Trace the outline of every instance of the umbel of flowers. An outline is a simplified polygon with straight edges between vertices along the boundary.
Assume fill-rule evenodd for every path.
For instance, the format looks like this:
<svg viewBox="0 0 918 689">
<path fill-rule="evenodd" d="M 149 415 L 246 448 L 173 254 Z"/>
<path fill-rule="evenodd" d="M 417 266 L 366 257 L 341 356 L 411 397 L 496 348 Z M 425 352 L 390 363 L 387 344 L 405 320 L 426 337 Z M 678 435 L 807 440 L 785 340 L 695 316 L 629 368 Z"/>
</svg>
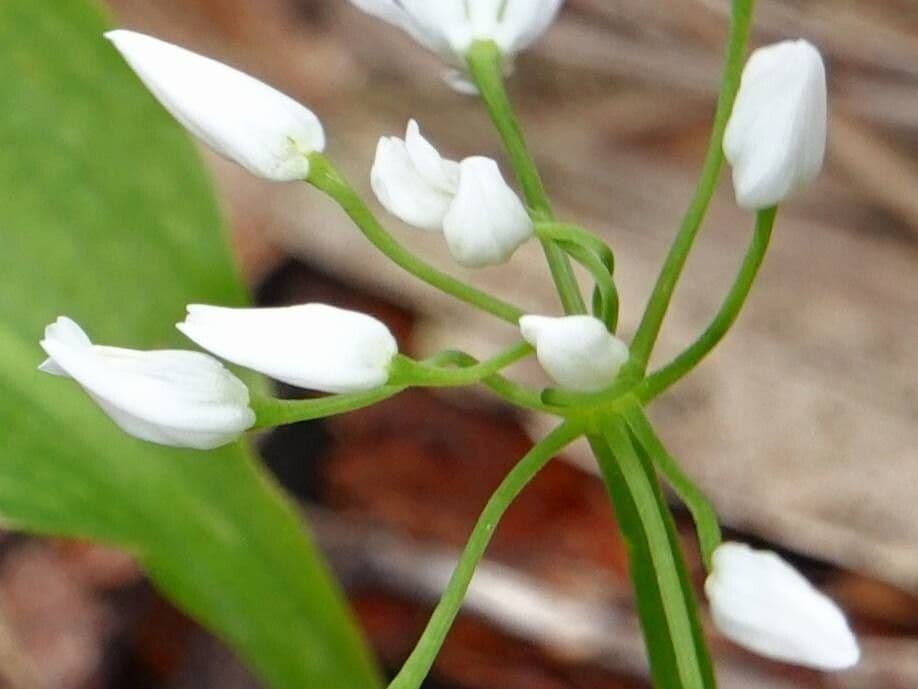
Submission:
<svg viewBox="0 0 918 689">
<path fill-rule="evenodd" d="M 843 670 L 858 662 L 859 647 L 841 611 L 778 555 L 723 541 L 714 509 L 662 444 L 642 409 L 698 365 L 736 321 L 766 253 L 778 205 L 813 181 L 822 166 L 826 135 L 826 80 L 820 52 L 806 41 L 787 41 L 755 50 L 742 70 L 751 17 L 751 2 L 735 1 L 726 68 L 710 146 L 698 187 L 635 332 L 627 343 L 617 333 L 619 306 L 613 251 L 596 235 L 556 219 L 502 84 L 515 56 L 550 27 L 562 0 L 351 0 L 359 8 L 398 27 L 443 58 L 453 71 L 450 82 L 481 96 L 509 152 L 523 195 L 516 194 L 495 160 L 473 154 L 456 162 L 442 156 L 411 119 L 404 137 L 381 137 L 369 175 L 374 193 L 384 210 L 420 231 L 442 233 L 451 256 L 465 266 L 501 265 L 525 242 L 536 238 L 543 246 L 565 314 L 535 315 L 431 266 L 395 240 L 325 154 L 323 124 L 309 109 L 248 75 L 174 45 L 125 30 L 106 35 L 164 107 L 207 146 L 256 175 L 272 181 L 306 181 L 338 204 L 371 243 L 412 276 L 510 324 L 518 342 L 482 362 L 463 352 L 447 351 L 419 361 L 402 354 L 387 326 L 370 316 L 318 303 L 262 310 L 191 304 L 179 330 L 209 354 L 190 351 L 140 351 L 95 345 L 77 324 L 63 316 L 48 327 L 41 343 L 48 356 L 41 370 L 74 379 L 124 431 L 145 441 L 204 450 L 234 441 L 247 431 L 354 410 L 418 386 L 454 387 L 481 384 L 514 405 L 558 417 L 560 425 L 521 460 L 488 503 L 445 594 L 419 644 L 390 686 L 416 689 L 430 669 L 496 523 L 515 496 L 552 457 L 577 438 L 588 437 L 629 541 L 634 573 L 646 578 L 637 589 L 655 682 L 661 687 L 712 688 L 714 679 L 679 547 L 671 536 L 670 515 L 658 483 L 661 475 L 687 505 L 695 520 L 708 577 L 705 586 L 714 625 L 734 642 L 770 658 L 822 670 Z M 717 315 L 700 337 L 668 364 L 648 372 L 651 353 L 725 159 L 731 164 L 737 203 L 756 214 L 748 251 Z M 292 385 L 329 394 L 292 403 L 256 396 L 212 355 Z M 524 387 L 504 375 L 505 368 L 535 354 L 552 384 L 541 390 Z M 584 300 L 571 263 L 581 264 L 594 283 L 591 300 Z"/>
</svg>

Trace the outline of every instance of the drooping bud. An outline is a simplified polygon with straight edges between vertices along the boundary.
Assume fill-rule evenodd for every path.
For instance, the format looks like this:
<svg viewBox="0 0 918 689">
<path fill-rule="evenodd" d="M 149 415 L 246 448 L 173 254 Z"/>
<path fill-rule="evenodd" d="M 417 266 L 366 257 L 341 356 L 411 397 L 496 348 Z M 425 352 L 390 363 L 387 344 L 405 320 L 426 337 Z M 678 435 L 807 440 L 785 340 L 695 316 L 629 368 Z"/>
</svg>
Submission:
<svg viewBox="0 0 918 689">
<path fill-rule="evenodd" d="M 94 345 L 82 329 L 70 318 L 62 317 L 47 327 L 41 345 L 49 357 L 39 368 L 43 371 L 54 375 L 70 377 L 79 383 L 121 429 L 138 438 L 164 445 L 207 450 L 233 442 L 255 423 L 255 415 L 249 406 L 249 393 L 247 387 L 214 358 L 202 353 L 176 350 L 142 351 Z"/>
<path fill-rule="evenodd" d="M 384 324 L 368 315 L 322 304 L 307 304 L 289 307 L 241 309 L 189 304 L 186 320 L 177 325 L 178 329 L 201 347 L 226 360 L 298 387 L 332 393 L 344 393 L 368 390 L 385 384 L 389 376 L 389 366 L 398 352 L 396 340 Z"/>
<path fill-rule="evenodd" d="M 610 385 L 629 358 L 629 351 L 626 344 L 611 334 L 600 320 L 591 316 L 581 315 L 554 317 L 528 315 L 520 318 L 520 328 L 523 338 L 536 348 L 537 358 L 544 369 L 559 385 L 572 390 L 586 392 L 598 391 Z"/>
<path fill-rule="evenodd" d="M 812 586 L 799 572 L 773 552 L 754 550 L 745 544 L 726 542 L 714 551 L 712 570 L 705 583 L 705 591 L 710 603 L 714 623 L 723 634 L 740 645 L 769 658 L 821 670 L 841 670 L 856 665 L 860 655 L 858 644 L 843 614 L 836 604 Z"/>
<path fill-rule="evenodd" d="M 105 34 L 161 104 L 187 129 L 217 153 L 239 164 L 257 176 L 276 181 L 305 180 L 309 172 L 309 154 L 325 150 L 325 135 L 321 123 L 311 111 L 284 94 L 256 79 L 224 64 L 146 35 L 117 29 Z"/>
<path fill-rule="evenodd" d="M 761 210 L 778 204 L 815 179 L 821 170 L 825 156 L 827 121 L 827 94 L 825 68 L 820 53 L 813 45 L 803 40 L 780 42 L 754 51 L 743 72 L 741 84 L 725 134 L 723 145 L 725 156 L 732 165 L 734 186 L 738 204 L 745 209 Z"/>
</svg>

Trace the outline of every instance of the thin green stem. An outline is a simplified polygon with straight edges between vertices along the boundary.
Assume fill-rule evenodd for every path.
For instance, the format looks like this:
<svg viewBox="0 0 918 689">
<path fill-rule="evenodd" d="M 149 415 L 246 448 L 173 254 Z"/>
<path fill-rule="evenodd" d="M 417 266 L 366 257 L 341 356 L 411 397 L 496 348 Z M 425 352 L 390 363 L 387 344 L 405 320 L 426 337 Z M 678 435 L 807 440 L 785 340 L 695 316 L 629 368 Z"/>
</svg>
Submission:
<svg viewBox="0 0 918 689">
<path fill-rule="evenodd" d="M 543 402 L 540 393 L 520 385 L 498 374 L 494 374 L 482 379 L 481 383 L 485 385 L 501 398 L 510 403 L 523 408 L 559 415 L 566 415 L 570 410 L 552 406 Z M 473 366 L 479 364 L 478 360 L 464 352 L 456 350 L 449 350 L 438 354 L 435 358 L 438 365 Z M 429 359 L 426 363 L 432 363 Z"/>
<path fill-rule="evenodd" d="M 619 313 L 619 296 L 612 276 L 602 259 L 583 245 L 564 242 L 558 244 L 576 261 L 586 268 L 592 276 L 595 282 L 594 305 L 594 315 L 604 322 L 610 332 L 614 333 L 617 328 Z"/>
<path fill-rule="evenodd" d="M 267 397 L 253 396 L 251 404 L 257 418 L 254 428 L 259 429 L 279 426 L 337 415 L 371 406 L 396 395 L 404 390 L 405 386 L 385 386 L 369 391 L 327 396 L 302 400 L 285 400 Z"/>
<path fill-rule="evenodd" d="M 711 569 L 713 552 L 722 543 L 722 534 L 716 512 L 704 494 L 690 478 L 684 473 L 679 464 L 666 449 L 649 420 L 638 405 L 625 408 L 623 415 L 635 438 L 665 477 L 676 493 L 689 510 L 695 522 L 704 563 L 707 569 Z"/>
<path fill-rule="evenodd" d="M 714 348 L 723 338 L 736 321 L 748 297 L 762 264 L 770 242 L 775 221 L 777 209 L 772 208 L 758 212 L 754 234 L 736 278 L 715 317 L 698 339 L 672 361 L 646 378 L 637 388 L 636 393 L 642 400 L 648 401 L 661 393 L 696 367 Z"/>
<path fill-rule="evenodd" d="M 488 545 L 503 514 L 524 488 L 553 457 L 582 433 L 582 429 L 576 424 L 565 422 L 542 440 L 513 468 L 490 498 L 479 518 L 458 561 L 456 568 L 419 641 L 399 673 L 389 685 L 389 689 L 418 689 L 426 677 L 460 609 L 476 569 Z"/>
<path fill-rule="evenodd" d="M 414 255 L 399 243 L 381 225 L 354 189 L 336 169 L 328 158 L 318 153 L 312 153 L 310 157 L 310 170 L 308 182 L 335 200 L 354 222 L 371 243 L 396 264 L 421 280 L 462 301 L 515 325 L 524 312 L 517 307 L 469 285 L 435 268 Z"/>
<path fill-rule="evenodd" d="M 634 446 L 625 423 L 618 417 L 611 416 L 606 419 L 602 429 L 604 438 L 613 452 L 617 465 L 635 507 L 637 517 L 642 527 L 658 588 L 665 620 L 643 620 L 647 623 L 664 623 L 668 625 L 681 689 L 705 689 L 704 672 L 698 654 L 690 613 L 687 608 L 679 573 L 679 564 L 671 542 L 665 517 L 661 512 L 652 476 L 648 475 Z"/>
<path fill-rule="evenodd" d="M 526 145 L 522 130 L 505 88 L 503 72 L 503 54 L 493 41 L 478 41 L 472 45 L 466 57 L 470 73 L 478 88 L 494 123 L 503 141 L 535 221 L 553 221 L 553 211 L 538 170 Z M 570 262 L 562 250 L 554 242 L 542 240 L 542 244 L 550 269 L 566 313 L 586 313 L 586 308 Z"/>
<path fill-rule="evenodd" d="M 536 233 L 540 238 L 559 242 L 565 242 L 580 245 L 594 252 L 602 261 L 610 275 L 614 275 L 615 267 L 615 256 L 611 248 L 599 237 L 576 225 L 556 222 L 542 222 L 536 224 L 535 229 Z"/>
<path fill-rule="evenodd" d="M 632 355 L 643 372 L 646 368 L 677 284 L 703 221 L 718 181 L 724 162 L 722 143 L 724 134 L 739 87 L 752 19 L 754 0 L 733 0 L 727 52 L 722 84 L 712 133 L 699 183 L 660 273 L 631 346 Z"/>
<path fill-rule="evenodd" d="M 457 387 L 470 385 L 480 382 L 533 353 L 532 347 L 527 342 L 520 342 L 508 348 L 494 357 L 479 363 L 459 368 L 446 368 L 428 363 L 416 361 L 400 355 L 391 363 L 389 384 L 417 387 Z"/>
</svg>

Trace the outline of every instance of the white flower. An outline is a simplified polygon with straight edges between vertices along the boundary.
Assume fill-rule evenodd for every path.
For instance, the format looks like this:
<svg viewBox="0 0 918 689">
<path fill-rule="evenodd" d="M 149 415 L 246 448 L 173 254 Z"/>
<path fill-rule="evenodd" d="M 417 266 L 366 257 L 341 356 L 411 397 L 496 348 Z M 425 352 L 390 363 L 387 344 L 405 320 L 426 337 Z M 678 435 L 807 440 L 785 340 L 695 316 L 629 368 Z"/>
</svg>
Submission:
<svg viewBox="0 0 918 689">
<path fill-rule="evenodd" d="M 190 304 L 185 322 L 176 325 L 180 331 L 203 348 L 229 361 L 265 374 L 277 380 L 299 387 L 333 393 L 344 393 L 368 390 L 385 384 L 389 377 L 389 366 L 397 353 L 397 343 L 387 327 L 379 321 L 367 315 L 322 304 L 308 304 L 281 308 L 239 309 Z"/>
<path fill-rule="evenodd" d="M 713 568 L 704 585 L 715 624 L 723 634 L 735 642 L 766 657 L 821 670 L 841 670 L 856 665 L 860 655 L 858 644 L 843 614 L 834 602 L 818 591 L 796 570 L 773 552 L 754 550 L 747 545 L 728 542 L 718 547 L 713 554 Z"/>
<path fill-rule="evenodd" d="M 179 47 L 139 33 L 117 29 L 106 34 L 140 78 L 165 108 L 183 125 L 217 153 L 240 164 L 254 175 L 277 181 L 304 180 L 309 174 L 309 153 L 324 151 L 325 137 L 321 123 L 311 111 L 277 90 L 250 76 L 221 63 Z"/>
<path fill-rule="evenodd" d="M 521 200 L 505 181 L 495 161 L 482 157 L 467 158 L 460 163 L 442 158 L 435 148 L 422 136 L 416 121 L 410 120 L 404 140 L 394 137 L 384 137 L 380 140 L 371 174 L 371 185 L 379 201 L 389 212 L 409 224 L 422 229 L 444 232 L 450 252 L 457 261 L 471 268 L 499 264 L 508 260 L 518 247 L 533 235 L 533 224 Z"/>
<path fill-rule="evenodd" d="M 455 197 L 444 219 L 443 228 L 449 249 L 454 258 L 463 265 L 474 267 L 499 264 L 507 261 L 517 248 L 530 238 L 534 233 L 533 223 L 519 198 L 505 182 L 495 161 L 482 157 L 470 157 L 460 163 L 459 186 Z"/>
<path fill-rule="evenodd" d="M 564 0 L 350 0 L 353 4 L 364 11 L 404 30 L 425 47 L 438 54 L 450 65 L 464 70 L 464 56 L 474 42 L 480 40 L 492 40 L 498 45 L 509 64 L 517 53 L 525 49 L 543 34 L 555 19 Z M 451 84 L 462 92 L 474 92 L 466 80 L 451 78 Z"/>
<path fill-rule="evenodd" d="M 421 134 L 417 122 L 412 120 L 408 123 L 405 140 L 394 137 L 382 137 L 379 141 L 376 155 L 371 172 L 371 186 L 381 204 L 391 213 L 410 225 L 428 230 L 442 231 L 444 219 L 458 190 L 460 167 L 458 163 L 442 158 L 436 150 Z"/>
<path fill-rule="evenodd" d="M 815 179 L 822 168 L 826 145 L 827 115 L 827 96 L 825 68 L 820 54 L 814 46 L 803 40 L 780 42 L 754 51 L 743 72 L 741 84 L 723 142 L 725 156 L 733 166 L 733 179 L 737 201 L 742 208 L 758 210 L 776 205 Z"/>
<path fill-rule="evenodd" d="M 49 357 L 40 367 L 43 372 L 75 379 L 115 422 L 126 432 L 141 439 L 165 445 L 207 450 L 231 443 L 255 423 L 255 415 L 249 406 L 249 393 L 247 387 L 212 357 L 196 352 L 171 350 L 141 351 L 93 345 L 82 329 L 72 320 L 62 317 L 47 327 L 41 345 Z"/>
<path fill-rule="evenodd" d="M 523 338 L 536 348 L 537 357 L 544 370 L 560 385 L 575 391 L 591 392 L 605 388 L 613 382 L 621 368 L 629 360 L 629 351 L 626 344 L 608 332 L 606 326 L 599 320 L 591 316 L 579 315 L 555 318 L 542 316 L 528 315 L 521 318 L 519 324 Z"/>
</svg>

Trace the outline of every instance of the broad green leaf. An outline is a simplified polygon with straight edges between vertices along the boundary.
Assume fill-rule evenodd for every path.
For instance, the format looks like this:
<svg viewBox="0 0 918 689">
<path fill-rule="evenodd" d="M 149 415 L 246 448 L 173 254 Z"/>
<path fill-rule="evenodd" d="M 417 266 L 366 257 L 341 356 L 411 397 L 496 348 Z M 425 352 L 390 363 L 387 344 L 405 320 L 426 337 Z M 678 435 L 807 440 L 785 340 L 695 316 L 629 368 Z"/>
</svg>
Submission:
<svg viewBox="0 0 918 689">
<path fill-rule="evenodd" d="M 189 301 L 239 305 L 247 300 L 222 236 L 222 224 L 201 165 L 187 138 L 143 89 L 102 36 L 105 20 L 87 0 L 4 0 L 0 5 L 0 316 L 0 519 L 12 527 L 46 534 L 83 537 L 115 544 L 137 555 L 163 592 L 228 642 L 274 689 L 368 689 L 378 684 L 376 673 L 337 589 L 306 534 L 299 516 L 242 445 L 210 453 L 170 450 L 129 438 L 119 431 L 72 382 L 37 373 L 43 326 L 62 313 L 77 319 L 97 342 L 132 347 L 184 346 L 173 327 Z"/>
</svg>

